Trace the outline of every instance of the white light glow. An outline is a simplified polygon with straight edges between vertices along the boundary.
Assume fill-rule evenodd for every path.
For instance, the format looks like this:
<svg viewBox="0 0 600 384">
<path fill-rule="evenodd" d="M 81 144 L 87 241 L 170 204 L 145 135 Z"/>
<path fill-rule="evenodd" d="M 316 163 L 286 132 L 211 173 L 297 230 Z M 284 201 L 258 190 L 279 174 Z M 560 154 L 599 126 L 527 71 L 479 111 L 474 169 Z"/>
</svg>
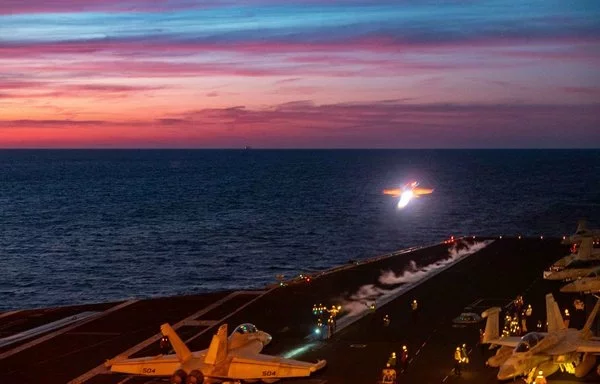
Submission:
<svg viewBox="0 0 600 384">
<path fill-rule="evenodd" d="M 412 190 L 408 190 L 403 192 L 402 193 L 400 199 L 398 203 L 398 208 L 401 209 L 405 207 L 406 207 L 413 197 L 414 196 Z"/>
</svg>

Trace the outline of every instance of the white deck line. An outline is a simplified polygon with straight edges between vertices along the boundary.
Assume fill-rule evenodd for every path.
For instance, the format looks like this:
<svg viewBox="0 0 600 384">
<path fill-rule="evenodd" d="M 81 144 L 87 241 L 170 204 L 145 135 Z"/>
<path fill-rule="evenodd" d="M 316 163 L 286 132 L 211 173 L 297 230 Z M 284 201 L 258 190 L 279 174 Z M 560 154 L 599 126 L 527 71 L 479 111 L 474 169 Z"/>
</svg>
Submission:
<svg viewBox="0 0 600 384">
<path fill-rule="evenodd" d="M 0 314 L 0 319 L 11 315 L 14 314 L 21 312 L 23 310 L 13 310 L 15 311 L 11 311 L 5 312 Z"/>
<path fill-rule="evenodd" d="M 0 347 L 4 347 L 33 337 L 43 333 L 51 331 L 76 322 L 97 314 L 99 312 L 93 311 L 87 311 L 81 313 L 63 318 L 25 331 L 0 339 Z"/>
<path fill-rule="evenodd" d="M 58 330 L 54 332 L 41 337 L 30 342 L 0 354 L 0 359 L 3 359 L 44 342 L 49 340 L 55 337 L 70 331 L 80 326 L 105 316 L 111 313 L 119 310 L 132 304 L 137 302 L 139 300 L 131 300 L 122 303 L 116 306 L 112 307 L 105 311 L 97 313 L 87 318 L 72 325 Z"/>
<path fill-rule="evenodd" d="M 188 325 L 188 322 L 192 321 L 233 298 L 242 294 L 256 294 L 257 296 L 248 303 L 241 307 L 236 311 L 222 319 L 215 322 L 215 325 L 224 319 L 225 319 L 269 292 L 271 291 L 269 290 L 264 291 L 239 291 L 233 292 L 221 299 L 185 318 L 171 327 L 175 330 L 183 326 Z M 160 332 L 132 347 L 114 358 L 127 358 L 153 343 L 157 342 L 162 336 Z M 108 370 L 104 363 L 68 382 L 67 384 L 81 384 L 99 374 L 106 373 Z M 212 328 L 210 326 L 192 338 L 187 340 L 187 342 Z"/>
</svg>

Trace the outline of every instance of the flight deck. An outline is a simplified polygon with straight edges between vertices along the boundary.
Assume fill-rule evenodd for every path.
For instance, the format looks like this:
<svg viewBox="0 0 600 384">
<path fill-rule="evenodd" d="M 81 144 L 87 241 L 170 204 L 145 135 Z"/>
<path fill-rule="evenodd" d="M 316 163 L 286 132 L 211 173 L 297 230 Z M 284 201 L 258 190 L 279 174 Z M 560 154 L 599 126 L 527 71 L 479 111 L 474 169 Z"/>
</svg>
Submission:
<svg viewBox="0 0 600 384">
<path fill-rule="evenodd" d="M 494 353 L 478 346 L 479 330 L 486 323 L 458 325 L 451 321 L 465 311 L 479 312 L 487 305 L 507 306 L 519 293 L 533 308 L 532 316 L 541 319 L 545 316 L 544 295 L 553 292 L 560 308 L 571 308 L 575 295 L 558 293 L 561 283 L 542 279 L 542 271 L 569 251 L 557 238 L 468 238 L 467 247 L 485 241 L 486 246 L 472 254 L 451 260 L 448 254 L 456 242 L 411 249 L 367 260 L 355 261 L 331 270 L 296 278 L 258 290 L 217 292 L 210 294 L 152 299 L 38 310 L 17 311 L 0 314 L 0 339 L 26 333 L 15 342 L 0 347 L 0 383 L 87 383 L 91 384 L 128 383 L 165 383 L 167 379 L 139 377 L 110 373 L 103 363 L 116 356 L 139 357 L 159 354 L 160 324 L 169 322 L 192 351 L 206 348 L 219 325 L 227 322 L 231 330 L 241 323 L 252 323 L 273 336 L 273 341 L 261 352 L 311 362 L 326 358 L 328 366 L 307 378 L 281 381 L 300 384 L 377 383 L 391 353 L 400 353 L 403 344 L 408 347 L 409 358 L 406 370 L 402 370 L 398 362 L 398 383 L 497 383 L 497 368 L 486 367 L 484 361 Z M 331 338 L 322 340 L 315 333 L 315 318 L 311 310 L 315 304 L 338 305 L 353 309 L 355 316 L 339 317 L 337 330 Z M 459 378 L 453 374 L 453 353 L 456 345 L 467 344 L 470 360 Z M 552 383 L 600 382 L 594 369 L 585 379 L 577 379 L 572 375 L 557 373 L 547 380 Z M 84 313 L 84 317 L 55 328 L 43 329 L 31 336 L 25 332 Z M 382 275 L 387 271 L 398 273 L 410 271 L 391 286 L 381 286 Z M 379 287 L 379 296 L 365 298 L 359 293 L 372 286 Z M 586 311 L 590 311 L 594 302 L 590 297 L 586 302 Z M 418 299 L 418 310 L 413 310 L 410 303 Z M 386 314 L 390 320 L 387 326 L 383 320 Z"/>
</svg>

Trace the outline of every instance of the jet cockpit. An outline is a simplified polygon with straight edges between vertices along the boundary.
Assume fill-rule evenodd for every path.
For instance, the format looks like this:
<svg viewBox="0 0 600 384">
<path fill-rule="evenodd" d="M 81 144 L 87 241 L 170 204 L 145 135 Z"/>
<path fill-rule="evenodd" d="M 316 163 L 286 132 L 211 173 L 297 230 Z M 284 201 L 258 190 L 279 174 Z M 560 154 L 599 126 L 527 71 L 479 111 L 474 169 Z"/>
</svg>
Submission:
<svg viewBox="0 0 600 384">
<path fill-rule="evenodd" d="M 233 333 L 247 334 L 250 333 L 257 333 L 258 331 L 257 327 L 255 325 L 248 323 L 238 325 L 234 330 Z"/>
<path fill-rule="evenodd" d="M 538 344 L 546 335 L 536 332 L 532 332 L 523 336 L 520 341 L 515 348 L 515 352 L 526 352 L 530 350 Z"/>
</svg>

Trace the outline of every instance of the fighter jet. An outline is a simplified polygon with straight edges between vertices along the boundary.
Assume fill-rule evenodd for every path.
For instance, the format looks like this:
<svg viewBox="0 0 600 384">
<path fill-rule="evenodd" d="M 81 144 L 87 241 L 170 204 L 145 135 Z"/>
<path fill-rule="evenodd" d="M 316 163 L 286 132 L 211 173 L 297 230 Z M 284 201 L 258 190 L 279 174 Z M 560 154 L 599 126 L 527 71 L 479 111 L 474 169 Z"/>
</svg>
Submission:
<svg viewBox="0 0 600 384">
<path fill-rule="evenodd" d="M 600 272 L 600 258 L 595 260 L 576 260 L 570 263 L 567 268 L 557 271 L 544 271 L 544 279 L 551 280 L 570 281 L 587 276 L 593 273 Z"/>
<path fill-rule="evenodd" d="M 561 315 L 560 310 L 552 295 L 548 294 L 546 298 L 546 308 L 548 327 L 548 333 L 534 332 L 528 333 L 521 338 L 515 337 L 499 337 L 499 314 L 501 310 L 499 307 L 490 308 L 481 315 L 487 319 L 483 343 L 502 346 L 495 355 L 488 359 L 488 365 L 500 368 L 496 378 L 500 380 L 506 380 L 521 376 L 527 376 L 540 370 L 547 376 L 552 374 L 560 368 L 579 377 L 584 377 L 596 364 L 596 355 L 600 354 L 600 341 L 591 340 L 592 334 L 590 329 L 600 307 L 600 299 L 596 304 L 585 325 L 582 330 L 567 329 Z"/>
<path fill-rule="evenodd" d="M 161 329 L 162 334 L 168 338 L 176 354 L 159 355 L 150 357 L 115 359 L 107 361 L 106 366 L 110 367 L 110 371 L 137 375 L 152 376 L 169 376 L 173 377 L 184 374 L 194 377 L 198 383 L 212 383 L 224 381 L 256 381 L 261 380 L 266 383 L 272 383 L 282 378 L 305 377 L 322 368 L 326 365 L 326 360 L 321 360 L 316 363 L 310 363 L 268 355 L 260 354 L 264 346 L 272 340 L 271 336 L 265 332 L 259 330 L 252 324 L 241 324 L 227 338 L 227 324 L 221 325 L 212 340 L 208 349 L 192 353 L 169 324 L 162 324 Z"/>
<path fill-rule="evenodd" d="M 600 250 L 593 248 L 593 240 L 590 236 L 589 238 L 583 238 L 580 245 L 577 250 L 577 253 L 571 254 L 562 258 L 549 267 L 548 270 L 544 271 L 543 275 L 545 279 L 552 279 L 551 277 L 554 273 L 559 272 L 570 266 L 575 262 L 596 260 L 600 260 Z"/>
<path fill-rule="evenodd" d="M 576 232 L 570 236 L 564 236 L 562 242 L 564 244 L 569 244 L 576 243 L 582 240 L 587 238 L 592 239 L 600 237 L 600 230 L 591 230 L 587 228 L 587 221 L 584 219 L 579 220 Z"/>
<path fill-rule="evenodd" d="M 600 293 L 600 271 L 596 270 L 585 277 L 580 278 L 564 286 L 560 290 L 561 292 L 570 293 Z"/>
<path fill-rule="evenodd" d="M 400 197 L 398 204 L 398 208 L 402 208 L 406 207 L 411 200 L 422 195 L 430 194 L 435 190 L 428 188 L 420 188 L 418 181 L 413 181 L 408 183 L 401 188 L 395 189 L 384 189 L 382 193 L 396 197 Z"/>
</svg>

